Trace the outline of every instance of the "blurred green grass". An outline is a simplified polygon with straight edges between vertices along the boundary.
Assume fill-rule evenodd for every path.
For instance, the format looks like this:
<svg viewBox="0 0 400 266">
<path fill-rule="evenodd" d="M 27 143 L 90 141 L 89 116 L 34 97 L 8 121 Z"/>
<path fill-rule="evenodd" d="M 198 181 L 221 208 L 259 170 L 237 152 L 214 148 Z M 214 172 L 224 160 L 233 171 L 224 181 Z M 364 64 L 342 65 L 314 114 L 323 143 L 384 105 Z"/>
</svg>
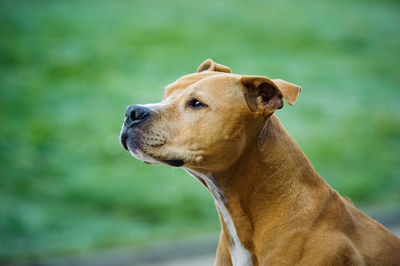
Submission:
<svg viewBox="0 0 400 266">
<path fill-rule="evenodd" d="M 211 198 L 199 183 L 182 171 L 162 166 L 148 166 L 134 160 L 120 146 L 118 137 L 125 107 L 130 104 L 160 101 L 164 86 L 180 76 L 194 71 L 205 58 L 230 66 L 235 73 L 265 75 L 294 82 L 302 86 L 303 90 L 297 105 L 278 111 L 278 115 L 313 163 L 318 172 L 335 188 L 358 204 L 380 204 L 400 201 L 400 33 L 400 3 L 396 1 L 286 0 L 280 1 L 168 1 L 3 1 L 0 7 L 0 261 L 30 259 L 120 245 L 136 245 L 156 239 L 180 237 L 185 234 L 218 230 L 217 215 Z"/>
</svg>

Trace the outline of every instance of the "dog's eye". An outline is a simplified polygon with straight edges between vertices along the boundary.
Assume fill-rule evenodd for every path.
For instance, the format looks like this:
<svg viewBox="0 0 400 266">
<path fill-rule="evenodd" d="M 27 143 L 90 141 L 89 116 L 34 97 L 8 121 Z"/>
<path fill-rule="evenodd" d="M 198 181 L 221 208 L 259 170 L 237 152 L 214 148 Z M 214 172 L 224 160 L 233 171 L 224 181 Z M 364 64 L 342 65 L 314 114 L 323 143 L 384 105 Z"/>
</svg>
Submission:
<svg viewBox="0 0 400 266">
<path fill-rule="evenodd" d="M 207 107 L 207 105 L 196 99 L 192 99 L 192 100 L 188 102 L 187 106 L 194 109 L 198 109 L 202 108 Z"/>
</svg>

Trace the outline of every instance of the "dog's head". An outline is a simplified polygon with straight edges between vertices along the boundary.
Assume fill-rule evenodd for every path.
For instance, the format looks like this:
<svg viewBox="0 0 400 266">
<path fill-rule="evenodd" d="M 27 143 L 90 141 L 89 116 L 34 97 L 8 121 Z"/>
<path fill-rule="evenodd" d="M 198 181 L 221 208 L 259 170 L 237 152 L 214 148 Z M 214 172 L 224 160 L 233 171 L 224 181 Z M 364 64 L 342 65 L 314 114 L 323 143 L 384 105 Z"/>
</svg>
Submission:
<svg viewBox="0 0 400 266">
<path fill-rule="evenodd" d="M 283 108 L 283 97 L 291 106 L 295 103 L 301 88 L 285 81 L 256 76 L 244 76 L 231 73 L 228 67 L 218 64 L 209 59 L 200 65 L 196 73 L 187 75 L 180 78 L 166 87 L 163 99 L 160 103 L 128 106 L 120 136 L 122 145 L 136 158 L 148 163 L 165 163 L 172 166 L 203 170 L 207 171 L 222 170 L 229 167 L 237 161 L 248 146 L 257 141 L 257 136 L 268 118 L 278 109 Z"/>
</svg>

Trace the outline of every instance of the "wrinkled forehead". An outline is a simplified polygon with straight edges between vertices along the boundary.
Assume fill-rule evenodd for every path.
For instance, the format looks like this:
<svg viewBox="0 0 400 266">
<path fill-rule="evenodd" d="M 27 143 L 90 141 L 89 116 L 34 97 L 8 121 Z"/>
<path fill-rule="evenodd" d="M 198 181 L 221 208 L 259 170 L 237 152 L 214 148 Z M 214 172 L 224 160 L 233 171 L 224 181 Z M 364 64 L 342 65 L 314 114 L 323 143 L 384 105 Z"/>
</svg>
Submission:
<svg viewBox="0 0 400 266">
<path fill-rule="evenodd" d="M 224 87 L 226 88 L 228 84 L 231 84 L 238 80 L 239 75 L 210 71 L 203 71 L 205 72 L 190 74 L 182 77 L 177 80 L 173 83 L 168 85 L 165 89 L 163 100 L 167 100 L 176 96 L 189 87 L 197 89 L 205 85 L 210 89 L 210 86 L 217 87 Z"/>
</svg>

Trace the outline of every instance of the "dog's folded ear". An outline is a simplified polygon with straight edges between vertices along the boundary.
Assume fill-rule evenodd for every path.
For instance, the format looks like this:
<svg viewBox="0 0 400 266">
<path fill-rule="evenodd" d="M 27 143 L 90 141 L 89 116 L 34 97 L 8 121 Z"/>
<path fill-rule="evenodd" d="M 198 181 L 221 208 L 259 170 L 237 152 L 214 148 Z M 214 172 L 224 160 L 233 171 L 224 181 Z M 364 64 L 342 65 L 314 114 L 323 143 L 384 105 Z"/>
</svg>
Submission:
<svg viewBox="0 0 400 266">
<path fill-rule="evenodd" d="M 283 96 L 283 97 L 287 103 L 293 106 L 297 100 L 298 97 L 301 90 L 301 87 L 295 84 L 287 82 L 283 80 L 279 79 L 273 79 L 274 84 L 276 85 L 281 92 Z"/>
<path fill-rule="evenodd" d="M 211 59 L 207 59 L 198 67 L 197 72 L 210 71 L 215 71 L 222 72 L 231 73 L 231 71 L 229 67 L 216 63 L 212 60 Z"/>
<path fill-rule="evenodd" d="M 278 79 L 270 79 L 266 77 L 258 76 L 242 76 L 240 80 L 246 89 L 245 95 L 246 101 L 251 111 L 254 112 L 262 107 L 261 109 L 266 113 L 270 113 L 274 111 L 283 107 L 283 97 L 289 105 L 294 105 L 296 101 L 301 90 L 301 87 L 291 83 Z"/>
</svg>

